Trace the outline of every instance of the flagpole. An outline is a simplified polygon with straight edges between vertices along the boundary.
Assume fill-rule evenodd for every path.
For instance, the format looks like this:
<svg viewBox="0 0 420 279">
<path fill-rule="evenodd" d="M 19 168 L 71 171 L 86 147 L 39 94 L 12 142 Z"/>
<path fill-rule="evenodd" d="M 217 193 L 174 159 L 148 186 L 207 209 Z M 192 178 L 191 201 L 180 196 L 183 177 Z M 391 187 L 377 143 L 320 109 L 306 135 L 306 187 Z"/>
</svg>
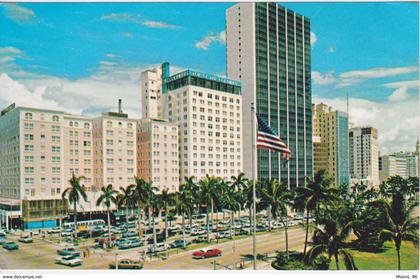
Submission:
<svg viewBox="0 0 420 279">
<path fill-rule="evenodd" d="M 252 101 L 251 105 L 252 133 L 252 152 L 253 152 L 252 156 L 253 178 L 253 203 L 252 207 L 253 207 L 252 211 L 253 217 L 253 229 L 252 227 L 253 233 L 253 269 L 255 270 L 257 269 L 256 262 L 257 258 L 256 247 L 256 181 L 257 177 L 256 156 L 256 142 L 255 138 L 256 134 L 254 103 Z"/>
</svg>

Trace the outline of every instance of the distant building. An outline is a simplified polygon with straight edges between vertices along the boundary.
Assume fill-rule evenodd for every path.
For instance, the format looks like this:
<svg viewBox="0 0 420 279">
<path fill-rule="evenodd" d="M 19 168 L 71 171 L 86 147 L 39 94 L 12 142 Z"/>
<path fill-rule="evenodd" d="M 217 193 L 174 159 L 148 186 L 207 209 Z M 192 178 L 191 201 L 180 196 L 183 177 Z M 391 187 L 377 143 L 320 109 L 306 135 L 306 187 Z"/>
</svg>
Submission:
<svg viewBox="0 0 420 279">
<path fill-rule="evenodd" d="M 314 169 L 314 173 L 315 173 L 321 170 L 328 170 L 329 165 L 328 158 L 328 145 L 326 142 L 322 142 L 320 136 L 313 136 L 313 156 L 314 160 L 313 161 Z"/>
<path fill-rule="evenodd" d="M 404 178 L 414 177 L 418 177 L 418 165 L 417 167 L 418 157 L 413 153 L 405 152 L 407 153 L 399 152 L 401 153 L 396 153 L 388 155 L 381 156 L 380 159 L 379 170 L 380 182 L 386 181 L 389 177 L 393 176 L 398 175 Z"/>
<path fill-rule="evenodd" d="M 318 171 L 321 167 L 324 167 L 325 157 L 327 158 L 327 165 L 324 169 L 328 171 L 329 175 L 333 177 L 335 185 L 349 185 L 350 181 L 349 168 L 349 145 L 348 122 L 348 117 L 346 113 L 335 110 L 322 103 L 314 105 L 312 110 L 313 114 L 313 133 L 315 140 L 319 138 L 319 142 L 314 143 L 314 150 L 316 146 L 318 150 L 314 152 L 313 158 L 314 162 L 314 171 Z M 327 152 L 320 152 L 324 147 Z"/>
<path fill-rule="evenodd" d="M 355 127 L 350 129 L 349 134 L 349 151 L 351 183 L 364 182 L 372 186 L 379 186 L 379 157 L 378 136 L 377 129 L 372 127 Z"/>
</svg>

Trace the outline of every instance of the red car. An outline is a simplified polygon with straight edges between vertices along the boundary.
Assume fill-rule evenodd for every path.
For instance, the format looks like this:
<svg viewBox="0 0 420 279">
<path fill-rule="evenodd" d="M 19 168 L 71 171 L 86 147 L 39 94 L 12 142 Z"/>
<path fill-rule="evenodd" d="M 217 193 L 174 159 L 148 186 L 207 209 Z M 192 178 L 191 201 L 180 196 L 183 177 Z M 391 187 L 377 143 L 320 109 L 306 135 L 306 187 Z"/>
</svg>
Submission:
<svg viewBox="0 0 420 279">
<path fill-rule="evenodd" d="M 222 255 L 222 251 L 218 249 L 209 248 L 205 248 L 207 249 L 204 249 L 197 251 L 193 253 L 193 258 L 198 259 L 202 259 L 211 257 L 215 257 L 220 256 Z"/>
</svg>

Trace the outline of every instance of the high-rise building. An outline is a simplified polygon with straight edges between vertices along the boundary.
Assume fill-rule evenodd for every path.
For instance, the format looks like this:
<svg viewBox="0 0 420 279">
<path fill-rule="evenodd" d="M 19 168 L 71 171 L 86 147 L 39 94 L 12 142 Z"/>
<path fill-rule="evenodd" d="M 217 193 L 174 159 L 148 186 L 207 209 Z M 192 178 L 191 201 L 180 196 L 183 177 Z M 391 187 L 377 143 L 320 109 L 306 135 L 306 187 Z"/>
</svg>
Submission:
<svg viewBox="0 0 420 279">
<path fill-rule="evenodd" d="M 326 169 L 330 176 L 334 177 L 334 185 L 349 185 L 350 181 L 349 168 L 349 147 L 348 124 L 348 117 L 346 113 L 335 110 L 322 103 L 313 106 L 313 135 L 320 137 L 321 142 L 327 145 L 327 157 L 328 165 Z M 318 160 L 325 161 L 324 154 L 316 153 L 314 149 L 313 159 L 314 163 L 314 170 L 319 170 L 315 167 L 319 167 Z"/>
<path fill-rule="evenodd" d="M 305 176 L 312 176 L 312 123 L 310 22 L 308 18 L 274 3 L 237 3 L 226 11 L 227 63 L 227 73 L 229 78 L 236 79 L 242 81 L 243 107 L 243 158 L 250 158 L 253 154 L 253 133 L 257 133 L 252 128 L 252 121 L 251 104 L 254 104 L 256 112 L 282 139 L 289 147 L 291 151 L 291 157 L 289 161 L 282 160 L 277 152 L 259 149 L 257 161 L 258 178 L 278 178 L 289 183 L 290 187 L 304 186 Z M 244 171 L 248 177 L 252 177 L 253 171 L 252 160 L 244 160 Z"/>
<path fill-rule="evenodd" d="M 178 136 L 178 125 L 163 120 L 151 119 L 143 119 L 138 122 L 137 142 L 138 146 L 137 151 L 137 176 L 144 179 L 145 181 L 150 182 L 161 191 L 165 189 L 171 192 L 178 191 L 179 185 Z"/>
<path fill-rule="evenodd" d="M 409 152 L 401 152 L 388 155 L 384 155 L 380 157 L 379 172 L 380 182 L 386 181 L 389 177 L 393 176 L 398 175 L 404 178 L 414 177 L 418 177 L 417 166 L 417 155 Z"/>
<path fill-rule="evenodd" d="M 163 116 L 159 113 L 162 111 L 161 104 L 162 82 L 162 72 L 161 68 L 157 67 L 157 68 L 147 70 L 141 73 L 141 91 L 142 119 L 153 118 L 160 118 Z"/>
<path fill-rule="evenodd" d="M 349 146 L 350 172 L 352 183 L 363 182 L 373 186 L 379 186 L 379 166 L 378 162 L 379 154 L 377 129 L 372 127 L 355 127 L 350 129 L 349 134 Z"/>
</svg>

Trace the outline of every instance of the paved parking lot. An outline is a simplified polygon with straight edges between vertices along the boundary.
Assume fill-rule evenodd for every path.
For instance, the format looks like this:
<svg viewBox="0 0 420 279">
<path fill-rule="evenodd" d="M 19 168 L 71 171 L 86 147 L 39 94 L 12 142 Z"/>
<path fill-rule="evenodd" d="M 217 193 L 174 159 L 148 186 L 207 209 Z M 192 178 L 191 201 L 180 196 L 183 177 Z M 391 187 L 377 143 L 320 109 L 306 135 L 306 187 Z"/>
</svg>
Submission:
<svg viewBox="0 0 420 279">
<path fill-rule="evenodd" d="M 109 264 L 114 261 L 118 252 L 118 259 L 125 258 L 139 259 L 142 248 L 134 248 L 126 250 L 122 250 L 114 249 L 110 251 L 106 251 L 101 249 L 91 249 L 91 255 L 87 257 L 82 258 L 84 262 L 82 266 L 72 268 L 54 263 L 54 259 L 58 257 L 56 250 L 62 248 L 57 244 L 52 244 L 41 239 L 41 236 L 35 236 L 33 243 L 27 244 L 18 242 L 19 246 L 19 250 L 8 251 L 0 247 L 0 269 L 107 269 Z M 144 264 L 144 269 L 214 269 L 215 265 L 211 262 L 217 261 L 216 269 L 220 269 L 232 267 L 239 264 L 242 255 L 252 253 L 252 237 L 247 236 L 238 240 L 220 243 L 214 242 L 210 244 L 202 244 L 203 246 L 222 249 L 223 253 L 221 257 L 199 260 L 192 259 L 191 255 L 193 251 L 185 251 L 181 249 L 173 249 L 168 252 L 170 254 L 166 260 L 157 259 L 147 260 Z M 265 253 L 272 254 L 277 250 L 285 248 L 284 233 L 282 229 L 274 232 L 261 234 L 257 235 L 257 251 L 262 254 Z M 289 230 L 289 249 L 303 249 L 304 231 L 301 227 L 296 227 Z M 8 235 L 8 239 L 17 242 L 18 235 Z M 261 267 L 269 267 L 268 263 L 260 262 Z M 250 267 L 249 263 L 246 267 Z"/>
</svg>

